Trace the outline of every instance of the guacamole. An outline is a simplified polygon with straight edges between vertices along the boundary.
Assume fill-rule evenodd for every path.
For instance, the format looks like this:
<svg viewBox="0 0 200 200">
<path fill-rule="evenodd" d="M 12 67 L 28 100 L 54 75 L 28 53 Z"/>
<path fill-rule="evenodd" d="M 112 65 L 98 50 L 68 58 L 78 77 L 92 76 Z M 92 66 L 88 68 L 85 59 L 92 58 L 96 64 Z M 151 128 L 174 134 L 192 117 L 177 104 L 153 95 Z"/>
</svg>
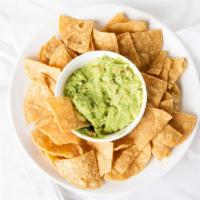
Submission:
<svg viewBox="0 0 200 200">
<path fill-rule="evenodd" d="M 106 56 L 102 56 L 86 64 L 81 68 L 75 71 L 66 82 L 64 90 L 64 96 L 70 97 L 76 108 L 92 125 L 95 132 L 99 136 L 110 134 L 124 128 L 130 124 L 138 114 L 141 108 L 142 102 L 142 83 L 139 77 L 133 72 L 128 63 L 119 58 L 113 58 Z"/>
</svg>

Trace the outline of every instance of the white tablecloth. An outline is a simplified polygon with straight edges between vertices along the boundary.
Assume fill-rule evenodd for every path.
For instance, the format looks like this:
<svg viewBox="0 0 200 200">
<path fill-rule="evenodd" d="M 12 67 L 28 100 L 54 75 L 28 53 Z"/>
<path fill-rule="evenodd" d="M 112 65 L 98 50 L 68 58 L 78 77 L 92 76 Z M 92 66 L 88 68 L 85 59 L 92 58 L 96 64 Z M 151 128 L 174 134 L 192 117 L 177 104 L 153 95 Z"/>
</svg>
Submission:
<svg viewBox="0 0 200 200">
<path fill-rule="evenodd" d="M 126 0 L 122 1 L 116 0 L 62 0 L 5 0 L 7 1 L 0 0 L 0 199 L 5 200 L 11 200 L 16 199 L 25 200 L 42 199 L 52 200 L 63 199 L 55 194 L 44 194 L 44 188 L 34 187 L 42 180 L 45 184 L 47 188 L 51 187 L 56 190 L 59 188 L 52 184 L 31 165 L 26 158 L 16 142 L 8 120 L 7 111 L 7 107 L 8 97 L 7 99 L 8 87 L 12 70 L 17 56 L 31 38 L 40 28 L 44 24 L 53 18 L 56 14 L 63 13 L 67 13 L 67 9 L 76 9 L 76 7 L 96 3 L 119 3 L 133 6 L 149 13 L 153 15 L 170 27 L 173 31 L 183 30 L 177 33 L 183 38 L 185 43 L 192 53 L 196 63 L 200 64 L 199 51 L 200 53 L 200 26 L 194 26 L 200 23 L 200 0 L 194 0 Z M 200 153 L 200 138 L 197 134 L 192 149 L 177 166 L 161 179 L 147 188 L 134 194 L 132 198 L 139 200 L 148 199 L 148 200 L 167 199 L 173 200 L 200 199 L 200 194 L 199 190 L 200 182 L 200 157 L 193 152 Z M 77 199 L 75 195 L 61 189 L 64 199 Z M 89 196 L 85 197 L 81 196 L 79 199 L 88 199 Z M 33 170 L 38 175 L 37 177 L 32 174 Z M 38 198 L 37 194 L 41 194 L 41 198 Z"/>
</svg>

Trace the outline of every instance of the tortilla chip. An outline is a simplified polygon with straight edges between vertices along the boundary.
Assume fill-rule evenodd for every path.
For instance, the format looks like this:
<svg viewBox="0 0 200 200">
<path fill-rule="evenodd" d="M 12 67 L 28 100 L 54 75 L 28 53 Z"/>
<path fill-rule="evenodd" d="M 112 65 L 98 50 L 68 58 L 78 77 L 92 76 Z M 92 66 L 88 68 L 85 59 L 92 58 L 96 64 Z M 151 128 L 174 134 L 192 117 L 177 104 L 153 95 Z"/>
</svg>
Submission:
<svg viewBox="0 0 200 200">
<path fill-rule="evenodd" d="M 148 143 L 145 147 L 138 155 L 133 162 L 129 167 L 124 174 L 119 174 L 116 170 L 112 169 L 112 171 L 106 174 L 104 177 L 107 180 L 124 180 L 130 177 L 135 175 L 145 168 L 146 164 L 147 165 L 151 158 L 151 145 Z"/>
<path fill-rule="evenodd" d="M 60 40 L 58 40 L 54 35 L 45 45 L 41 47 L 40 53 L 39 55 L 40 61 L 44 63 L 49 64 L 49 62 L 50 58 L 56 49 L 62 44 Z"/>
<path fill-rule="evenodd" d="M 110 172 L 112 167 L 113 153 L 113 144 L 112 142 L 96 143 L 92 142 L 88 142 L 89 145 L 95 150 L 95 154 L 97 158 L 97 160 L 100 176 L 102 176 L 106 173 Z"/>
<path fill-rule="evenodd" d="M 173 99 L 167 99 L 169 100 L 164 100 L 160 102 L 159 107 L 159 108 L 164 110 L 169 113 L 171 113 L 173 110 Z"/>
<path fill-rule="evenodd" d="M 152 63 L 147 71 L 147 73 L 152 75 L 156 75 L 158 76 L 161 72 L 167 56 L 167 51 L 160 51 L 160 52 Z"/>
<path fill-rule="evenodd" d="M 182 134 L 175 129 L 171 126 L 170 125 L 166 125 L 159 133 L 158 135 L 153 138 L 151 142 L 153 147 L 152 148 L 152 152 L 155 157 L 160 160 L 167 156 L 169 153 L 170 149 L 174 147 L 181 139 L 182 138 Z"/>
<path fill-rule="evenodd" d="M 100 187 L 102 184 L 102 180 L 99 174 L 98 168 L 94 151 L 90 151 L 90 152 L 84 154 L 78 157 L 70 159 L 57 160 L 55 163 L 56 168 L 61 175 L 68 181 L 72 184 L 73 184 L 82 188 L 92 189 Z"/>
<path fill-rule="evenodd" d="M 181 143 L 187 139 L 192 133 L 193 130 L 195 126 L 197 121 L 197 117 L 194 115 L 186 113 L 180 112 L 173 112 L 172 117 L 173 117 L 171 121 L 170 120 L 170 125 L 172 126 L 180 132 L 183 136 L 180 142 L 178 143 Z"/>
<path fill-rule="evenodd" d="M 61 35 L 62 39 L 66 46 L 75 51 L 79 53 L 83 53 L 87 51 L 89 47 L 91 35 L 93 27 L 93 21 L 77 19 L 67 16 L 60 16 L 59 27 L 59 31 Z"/>
<path fill-rule="evenodd" d="M 57 81 L 58 76 L 59 76 L 61 71 L 60 70 L 60 69 L 53 67 L 51 67 L 45 64 L 41 63 L 40 62 L 29 59 L 25 59 L 25 71 L 28 77 L 32 80 L 34 80 L 40 77 L 42 73 L 47 75 L 56 81 Z"/>
<path fill-rule="evenodd" d="M 91 37 L 89 46 L 88 51 L 95 51 L 95 49 L 92 37 Z"/>
<path fill-rule="evenodd" d="M 70 49 L 69 47 L 65 46 L 65 48 L 68 53 L 71 57 L 72 59 L 76 57 L 77 57 L 77 53 Z"/>
<path fill-rule="evenodd" d="M 139 68 L 141 67 L 141 63 L 138 55 L 136 51 L 131 38 L 130 33 L 126 32 L 127 33 L 123 33 L 117 36 L 118 45 L 119 49 L 119 53 L 124 56 L 126 57 L 130 60 Z"/>
<path fill-rule="evenodd" d="M 162 101 L 167 100 L 173 100 L 172 95 L 168 92 L 166 91 L 163 96 L 162 99 Z"/>
<path fill-rule="evenodd" d="M 172 118 L 171 115 L 164 111 L 159 109 L 153 108 L 147 108 L 140 122 L 132 132 L 130 133 L 131 135 L 134 139 L 135 143 L 137 146 L 139 150 L 141 150 L 151 141 L 153 137 L 155 137 L 158 133 L 169 121 Z"/>
<path fill-rule="evenodd" d="M 46 74 L 43 75 L 46 85 L 49 87 L 50 92 L 51 90 L 52 95 L 54 95 L 56 85 L 56 81 L 52 78 Z"/>
<path fill-rule="evenodd" d="M 57 145 L 52 142 L 49 137 L 44 134 L 38 130 L 36 130 L 32 132 L 32 138 L 35 145 L 41 150 L 48 153 L 49 154 L 56 156 L 61 156 L 67 158 L 72 158 L 78 156 L 83 153 L 83 152 L 80 146 L 76 144 L 71 144 Z"/>
<path fill-rule="evenodd" d="M 59 46 L 53 53 L 50 58 L 49 65 L 59 68 L 62 70 L 66 65 L 68 63 L 72 60 L 71 56 L 70 55 L 65 48 L 65 47 L 63 44 Z"/>
<path fill-rule="evenodd" d="M 148 95 L 147 98 L 147 105 L 154 107 L 158 107 L 159 104 L 161 100 L 163 95 L 167 88 L 167 82 L 164 81 L 153 76 L 143 73 L 142 73 L 144 80 L 145 81 Z"/>
<path fill-rule="evenodd" d="M 118 52 L 118 45 L 116 35 L 113 33 L 102 32 L 95 30 L 93 30 L 93 40 L 94 46 L 96 50 L 106 50 L 116 52 Z"/>
<path fill-rule="evenodd" d="M 75 135 L 71 132 L 62 132 L 58 126 L 58 125 L 53 116 L 51 115 L 48 116 L 43 118 L 36 122 L 35 125 L 37 128 L 39 130 L 44 134 L 48 136 L 55 144 L 60 145 L 72 143 L 75 144 L 79 144 L 81 143 L 81 139 Z"/>
<path fill-rule="evenodd" d="M 168 77 L 172 62 L 170 58 L 168 57 L 166 57 L 165 62 L 162 68 L 161 72 L 159 76 L 159 78 L 165 81 L 168 81 Z"/>
<path fill-rule="evenodd" d="M 179 78 L 183 72 L 186 66 L 186 59 L 184 58 L 174 58 L 173 57 L 171 66 L 168 76 L 168 89 L 171 89 L 175 83 Z"/>
<path fill-rule="evenodd" d="M 36 121 L 48 115 L 49 115 L 49 110 L 45 102 L 46 99 L 52 96 L 52 94 L 47 85 L 46 86 L 42 76 L 41 77 L 32 83 L 29 87 L 26 94 L 24 101 L 24 111 L 27 122 L 31 123 Z"/>
<path fill-rule="evenodd" d="M 109 31 L 111 32 L 118 33 L 133 32 L 146 31 L 148 27 L 148 26 L 147 22 L 143 21 L 129 20 L 131 21 L 116 23 L 114 24 L 109 27 Z"/>
<path fill-rule="evenodd" d="M 120 156 L 116 159 L 113 165 L 114 170 L 115 170 L 120 174 L 124 174 L 125 172 L 134 160 L 139 153 L 140 152 L 137 147 L 136 145 L 133 145 L 129 147 L 123 151 L 122 152 Z"/>
<path fill-rule="evenodd" d="M 161 50 L 163 41 L 162 36 L 162 31 L 160 30 L 148 30 L 150 31 L 130 33 L 133 40 L 134 45 L 139 56 L 143 67 L 143 71 L 145 71 L 147 67 L 152 62 L 150 61 L 154 60 L 160 51 Z"/>
<path fill-rule="evenodd" d="M 114 151 L 119 151 L 127 148 L 134 144 L 134 139 L 128 135 L 128 136 L 123 137 L 117 140 L 113 141 L 114 145 Z"/>
<path fill-rule="evenodd" d="M 103 31 L 110 31 L 110 27 L 115 24 L 117 23 L 121 23 L 129 21 L 127 17 L 121 12 L 120 12 L 116 14 L 106 25 L 102 30 Z"/>
<path fill-rule="evenodd" d="M 173 99 L 173 111 L 179 111 L 181 106 L 181 93 L 180 89 L 177 84 L 174 84 L 172 88 L 170 88 L 172 89 L 168 91 L 172 97 Z"/>
<path fill-rule="evenodd" d="M 48 104 L 50 109 L 51 109 L 53 116 L 54 114 L 55 119 L 57 122 L 59 127 L 63 133 L 67 133 L 71 131 L 72 130 L 77 129 L 88 126 L 88 124 L 87 122 L 83 122 L 79 119 L 78 119 L 73 105 L 70 98 L 66 97 L 52 97 L 47 100 L 47 104 Z"/>
</svg>

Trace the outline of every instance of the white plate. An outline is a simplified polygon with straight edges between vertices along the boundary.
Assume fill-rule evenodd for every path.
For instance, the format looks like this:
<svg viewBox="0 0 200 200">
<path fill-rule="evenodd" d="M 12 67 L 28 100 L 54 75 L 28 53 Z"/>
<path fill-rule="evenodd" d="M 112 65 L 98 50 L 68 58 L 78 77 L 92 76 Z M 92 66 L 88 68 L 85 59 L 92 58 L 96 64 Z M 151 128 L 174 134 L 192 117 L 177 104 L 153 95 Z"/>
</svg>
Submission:
<svg viewBox="0 0 200 200">
<path fill-rule="evenodd" d="M 81 190 L 65 181 L 52 167 L 48 161 L 43 156 L 31 141 L 30 128 L 26 122 L 23 113 L 23 100 L 28 83 L 28 79 L 25 75 L 23 65 L 23 58 L 27 57 L 32 58 L 36 57 L 41 45 L 47 41 L 52 35 L 58 33 L 58 18 L 53 22 L 52 22 L 42 29 L 39 33 L 29 44 L 26 49 L 22 54 L 17 63 L 12 79 L 10 90 L 10 106 L 11 120 L 18 139 L 27 154 L 38 167 L 42 171 L 51 179 L 65 188 L 76 191 L 97 195 L 117 195 L 129 192 L 133 192 L 144 187 L 152 183 L 159 178 L 160 178 L 176 165 L 177 163 L 183 156 L 189 147 L 194 137 L 196 129 L 193 132 L 189 139 L 182 144 L 175 148 L 170 157 L 160 162 L 153 159 L 151 161 L 148 165 L 141 173 L 122 182 L 106 182 L 103 187 L 96 190 Z M 188 63 L 188 67 L 181 79 L 181 83 L 183 96 L 182 97 L 183 101 L 182 103 L 183 111 L 194 113 L 199 116 L 200 112 L 200 108 L 199 104 L 200 100 L 199 85 L 197 74 L 193 61 L 191 57 L 176 35 L 160 22 L 151 16 L 138 10 L 128 7 L 113 5 L 93 5 L 95 6 L 84 7 L 77 9 L 75 9 L 65 14 L 85 19 L 93 19 L 99 22 L 100 25 L 104 24 L 119 11 L 123 11 L 132 19 L 139 19 L 146 20 L 150 23 L 150 28 L 158 28 L 162 29 L 164 38 L 164 49 L 169 51 L 171 56 L 183 56 L 187 58 Z"/>
</svg>

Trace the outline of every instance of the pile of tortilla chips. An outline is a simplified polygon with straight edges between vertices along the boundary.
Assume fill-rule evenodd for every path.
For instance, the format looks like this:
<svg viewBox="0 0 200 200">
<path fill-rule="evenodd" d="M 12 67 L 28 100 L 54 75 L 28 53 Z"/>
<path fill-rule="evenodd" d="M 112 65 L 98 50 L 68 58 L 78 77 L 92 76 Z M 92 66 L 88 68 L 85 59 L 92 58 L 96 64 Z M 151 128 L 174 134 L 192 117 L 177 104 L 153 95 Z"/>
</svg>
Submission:
<svg viewBox="0 0 200 200">
<path fill-rule="evenodd" d="M 178 81 L 186 66 L 186 62 L 185 58 L 174 58 L 170 57 L 167 51 L 162 49 L 162 45 L 163 39 L 161 30 L 148 30 L 148 22 L 137 20 L 130 20 L 122 13 L 118 13 L 100 30 L 95 30 L 93 21 L 77 19 L 67 16 L 60 16 L 59 26 L 60 38 L 54 36 L 45 44 L 41 48 L 38 61 L 29 59 L 25 59 L 25 71 L 31 82 L 26 94 L 24 101 L 24 110 L 27 121 L 35 126 L 35 130 L 32 133 L 32 139 L 35 144 L 44 154 L 50 161 L 58 172 L 69 182 L 83 188 L 95 188 L 99 187 L 103 184 L 103 180 L 123 180 L 142 171 L 150 160 L 152 155 L 157 159 L 161 160 L 169 155 L 174 147 L 182 142 L 191 134 L 196 122 L 196 116 L 189 114 L 180 111 L 181 103 L 181 92 Z M 131 60 L 139 69 L 142 73 L 147 86 L 148 97 L 147 108 L 140 122 L 134 130 L 128 135 L 116 141 L 104 143 L 95 143 L 86 141 L 75 136 L 71 131 L 78 128 L 87 127 L 88 123 L 79 114 L 75 109 L 70 99 L 66 97 L 54 97 L 54 89 L 59 75 L 68 62 L 77 56 L 86 52 L 96 50 L 107 50 L 119 53 Z"/>
</svg>

